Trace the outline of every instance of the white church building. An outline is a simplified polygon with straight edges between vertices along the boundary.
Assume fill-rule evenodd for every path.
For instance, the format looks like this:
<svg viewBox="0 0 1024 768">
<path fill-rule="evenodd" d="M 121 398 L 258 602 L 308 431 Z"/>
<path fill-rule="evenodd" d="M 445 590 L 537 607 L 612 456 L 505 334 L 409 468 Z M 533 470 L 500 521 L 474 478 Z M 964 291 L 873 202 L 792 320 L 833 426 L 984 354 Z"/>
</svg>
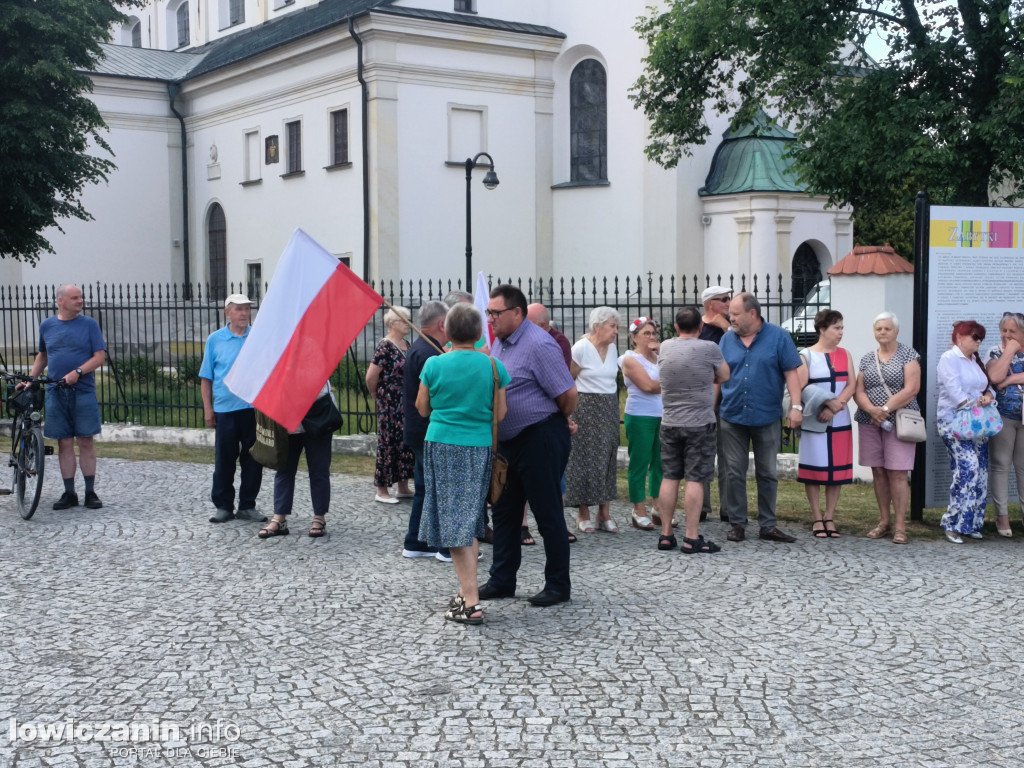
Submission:
<svg viewBox="0 0 1024 768">
<path fill-rule="evenodd" d="M 204 283 L 216 298 L 229 285 L 267 282 L 293 229 L 301 227 L 359 274 L 373 280 L 464 280 L 467 242 L 467 159 L 481 157 L 471 174 L 472 268 L 498 278 L 644 276 L 778 276 L 801 295 L 853 246 L 850 214 L 802 191 L 780 153 L 793 136 L 774 126 L 753 136 L 746 127 L 726 136 L 727 120 L 708 115 L 714 139 L 669 171 L 645 159 L 648 123 L 627 97 L 641 71 L 645 48 L 632 27 L 652 0 L 226 0 L 150 0 L 105 46 L 91 93 L 106 122 L 117 168 L 107 183 L 88 187 L 83 200 L 94 221 L 69 221 L 46 233 L 57 254 L 44 254 L 36 266 L 0 261 L 0 276 L 6 284 L 105 283 Z M 500 184 L 485 188 L 489 156 Z"/>
</svg>

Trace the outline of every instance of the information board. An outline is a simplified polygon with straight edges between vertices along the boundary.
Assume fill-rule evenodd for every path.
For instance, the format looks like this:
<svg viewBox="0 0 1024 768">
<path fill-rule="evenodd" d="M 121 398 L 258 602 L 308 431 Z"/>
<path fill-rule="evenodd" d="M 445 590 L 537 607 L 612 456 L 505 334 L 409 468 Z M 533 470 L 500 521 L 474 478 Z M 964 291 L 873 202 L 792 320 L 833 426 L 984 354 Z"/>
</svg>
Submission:
<svg viewBox="0 0 1024 768">
<path fill-rule="evenodd" d="M 927 389 L 926 409 L 929 432 L 927 454 L 925 506 L 931 508 L 948 506 L 951 477 L 948 453 L 935 428 L 938 396 L 937 365 L 942 354 L 950 348 L 953 323 L 973 318 L 986 328 L 986 338 L 980 349 L 982 360 L 987 363 L 989 350 L 1000 345 L 999 323 L 1004 311 L 1024 312 L 1024 244 L 1024 209 L 932 206 L 930 212 L 928 279 L 928 318 L 926 379 Z M 1017 498 L 1015 479 L 1011 470 L 1009 499 L 1013 503 Z"/>
</svg>

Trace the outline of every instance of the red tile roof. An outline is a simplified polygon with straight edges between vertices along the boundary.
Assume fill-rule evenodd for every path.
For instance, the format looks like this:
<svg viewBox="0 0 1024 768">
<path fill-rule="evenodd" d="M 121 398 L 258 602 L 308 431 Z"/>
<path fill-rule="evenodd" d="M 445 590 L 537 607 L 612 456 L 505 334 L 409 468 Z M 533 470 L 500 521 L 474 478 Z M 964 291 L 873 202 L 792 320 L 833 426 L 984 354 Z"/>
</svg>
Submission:
<svg viewBox="0 0 1024 768">
<path fill-rule="evenodd" d="M 912 264 L 899 256 L 890 245 L 880 246 L 857 246 L 827 271 L 829 275 L 848 274 L 870 274 L 883 275 L 897 273 L 913 273 L 914 269 Z"/>
</svg>

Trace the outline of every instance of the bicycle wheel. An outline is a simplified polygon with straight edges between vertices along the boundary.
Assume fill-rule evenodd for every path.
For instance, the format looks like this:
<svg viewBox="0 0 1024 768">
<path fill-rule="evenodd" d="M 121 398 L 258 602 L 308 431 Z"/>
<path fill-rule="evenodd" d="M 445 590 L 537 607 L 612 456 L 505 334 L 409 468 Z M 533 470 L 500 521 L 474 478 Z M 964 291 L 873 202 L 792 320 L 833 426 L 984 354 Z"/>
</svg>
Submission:
<svg viewBox="0 0 1024 768">
<path fill-rule="evenodd" d="M 40 498 L 43 480 L 45 453 L 41 437 L 37 430 L 31 430 L 23 433 L 20 450 L 17 457 L 14 472 L 14 490 L 19 511 L 24 520 L 30 519 L 36 510 Z"/>
</svg>

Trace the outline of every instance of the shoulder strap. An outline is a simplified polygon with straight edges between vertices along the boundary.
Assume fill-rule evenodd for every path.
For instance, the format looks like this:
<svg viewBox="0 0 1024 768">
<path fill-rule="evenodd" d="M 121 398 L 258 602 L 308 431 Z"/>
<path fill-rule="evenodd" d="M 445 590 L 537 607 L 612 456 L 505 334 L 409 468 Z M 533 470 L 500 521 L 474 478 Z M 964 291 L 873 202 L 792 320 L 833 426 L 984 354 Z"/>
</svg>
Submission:
<svg viewBox="0 0 1024 768">
<path fill-rule="evenodd" d="M 497 408 L 499 381 L 495 358 L 490 357 L 493 377 L 493 392 L 492 415 L 492 451 L 497 452 L 497 433 L 498 429 Z"/>
<path fill-rule="evenodd" d="M 892 394 L 884 378 L 877 350 L 874 352 L 874 358 L 880 381 L 888 396 L 888 399 L 892 399 Z"/>
</svg>

